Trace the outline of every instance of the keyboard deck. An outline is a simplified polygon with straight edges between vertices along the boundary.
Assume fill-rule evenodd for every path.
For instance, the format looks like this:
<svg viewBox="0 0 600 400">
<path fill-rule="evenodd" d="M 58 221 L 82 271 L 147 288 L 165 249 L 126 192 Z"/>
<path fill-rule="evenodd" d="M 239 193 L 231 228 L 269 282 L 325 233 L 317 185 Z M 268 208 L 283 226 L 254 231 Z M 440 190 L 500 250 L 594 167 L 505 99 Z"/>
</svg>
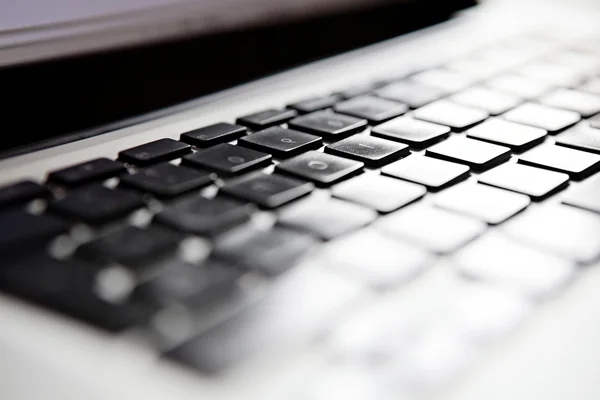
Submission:
<svg viewBox="0 0 600 400">
<path fill-rule="evenodd" d="M 559 46 L 546 38 L 524 37 L 484 48 L 470 55 L 395 80 L 374 79 L 324 96 L 298 100 L 284 109 L 270 109 L 181 133 L 180 140 L 165 138 L 121 151 L 117 159 L 99 158 L 47 174 L 46 182 L 22 181 L 0 188 L 0 290 L 115 333 L 138 331 L 159 354 L 205 374 L 221 374 L 245 361 L 300 345 L 315 346 L 333 363 L 375 366 L 382 376 L 393 376 L 403 391 L 416 392 L 448 383 L 472 362 L 472 350 L 505 336 L 529 315 L 536 303 L 560 294 L 582 267 L 600 258 L 600 48 L 582 42 Z M 452 285 L 436 295 L 426 314 L 405 307 L 424 293 L 406 289 L 444 259 L 451 264 Z M 377 300 L 356 304 L 364 291 L 373 294 Z"/>
</svg>

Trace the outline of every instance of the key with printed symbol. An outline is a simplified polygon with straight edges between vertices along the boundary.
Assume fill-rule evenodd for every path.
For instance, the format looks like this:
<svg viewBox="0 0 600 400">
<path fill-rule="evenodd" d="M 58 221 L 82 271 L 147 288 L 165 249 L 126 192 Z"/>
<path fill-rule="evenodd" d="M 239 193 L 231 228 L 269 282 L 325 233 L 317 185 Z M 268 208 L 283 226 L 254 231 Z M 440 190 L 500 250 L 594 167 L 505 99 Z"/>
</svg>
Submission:
<svg viewBox="0 0 600 400">
<path fill-rule="evenodd" d="M 319 185 L 328 186 L 350 176 L 360 172 L 365 164 L 361 162 L 347 159 L 336 156 L 315 151 L 310 151 L 283 162 L 276 166 L 276 170 L 285 173 L 294 175 L 314 182 Z"/>
<path fill-rule="evenodd" d="M 228 175 L 232 175 L 245 172 L 249 170 L 266 166 L 271 163 L 271 155 L 242 147 L 232 145 L 227 143 L 223 143 L 187 156 L 182 159 L 182 163 L 189 166 L 212 170 Z"/>
<path fill-rule="evenodd" d="M 322 144 L 322 140 L 320 137 L 290 129 L 286 129 L 279 127 L 273 127 L 244 137 L 238 140 L 238 145 L 271 154 L 275 157 L 282 158 L 288 158 L 299 154 L 305 151 L 319 148 Z"/>
<path fill-rule="evenodd" d="M 366 120 L 349 116 L 326 111 L 317 112 L 298 117 L 292 120 L 288 124 L 290 128 L 317 135 L 329 140 L 338 140 L 349 136 L 365 129 L 367 125 Z"/>
</svg>

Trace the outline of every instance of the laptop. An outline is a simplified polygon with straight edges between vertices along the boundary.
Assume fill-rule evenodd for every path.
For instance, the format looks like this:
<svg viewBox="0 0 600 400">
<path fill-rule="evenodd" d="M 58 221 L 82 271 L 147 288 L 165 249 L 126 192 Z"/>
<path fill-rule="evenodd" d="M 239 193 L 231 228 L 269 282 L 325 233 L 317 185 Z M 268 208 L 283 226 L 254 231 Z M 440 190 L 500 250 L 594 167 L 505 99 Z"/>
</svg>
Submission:
<svg viewBox="0 0 600 400">
<path fill-rule="evenodd" d="M 424 399 L 472 400 L 491 399 L 599 399 L 600 352 L 600 57 L 599 6 L 593 2 L 490 1 L 466 7 L 465 1 L 410 2 L 416 20 L 444 6 L 448 18 L 435 24 L 280 71 L 188 101 L 59 136 L 38 138 L 0 161 L 0 356 L 0 392 L 3 399 Z M 0 60 L 11 72 L 47 62 L 67 63 L 75 57 L 114 52 L 231 32 L 326 19 L 390 6 L 388 2 L 254 1 L 155 2 L 57 3 L 57 8 L 35 12 L 30 0 L 11 5 L 2 22 Z M 26 136 L 27 132 L 12 131 L 4 135 Z"/>
</svg>

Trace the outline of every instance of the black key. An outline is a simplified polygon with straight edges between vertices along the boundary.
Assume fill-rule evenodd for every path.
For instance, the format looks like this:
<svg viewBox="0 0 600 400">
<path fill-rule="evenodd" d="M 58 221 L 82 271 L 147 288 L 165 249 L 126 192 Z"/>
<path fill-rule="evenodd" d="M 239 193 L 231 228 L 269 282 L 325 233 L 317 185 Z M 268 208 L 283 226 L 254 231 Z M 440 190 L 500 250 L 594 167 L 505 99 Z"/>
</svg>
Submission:
<svg viewBox="0 0 600 400">
<path fill-rule="evenodd" d="M 509 94 L 482 87 L 473 87 L 456 94 L 449 98 L 454 102 L 463 105 L 476 108 L 480 108 L 486 111 L 491 115 L 499 115 L 519 105 L 523 101 L 519 97 Z"/>
<path fill-rule="evenodd" d="M 506 161 L 510 158 L 510 149 L 505 147 L 465 138 L 458 137 L 454 137 L 433 146 L 426 151 L 426 155 L 446 160 L 465 164 L 478 171 L 485 170 Z"/>
<path fill-rule="evenodd" d="M 288 105 L 288 107 L 298 111 L 302 113 L 309 113 L 321 110 L 332 107 L 342 99 L 339 95 L 334 94 L 329 96 L 321 97 L 316 97 L 301 101 Z"/>
<path fill-rule="evenodd" d="M 191 146 L 187 144 L 171 139 L 161 139 L 149 143 L 125 150 L 119 153 L 119 159 L 132 164 L 143 166 L 170 160 L 178 158 L 187 153 L 191 152 Z"/>
<path fill-rule="evenodd" d="M 563 199 L 563 203 L 594 212 L 600 213 L 600 174 L 596 174 L 577 186 L 572 188 L 568 191 Z"/>
<path fill-rule="evenodd" d="M 63 221 L 51 215 L 33 215 L 19 210 L 0 212 L 0 254 L 6 254 L 14 252 L 19 252 L 25 249 L 27 252 L 30 246 L 43 244 L 54 237 L 67 231 L 68 225 Z"/>
<path fill-rule="evenodd" d="M 420 149 L 427 147 L 448 137 L 450 133 L 450 128 L 445 126 L 418 120 L 408 117 L 400 117 L 392 120 L 372 128 L 371 135 L 405 143 L 413 147 Z"/>
<path fill-rule="evenodd" d="M 334 111 L 344 114 L 366 119 L 371 123 L 380 123 L 406 113 L 408 110 L 408 106 L 391 100 L 369 96 L 361 96 L 343 102 L 338 104 L 334 107 Z"/>
<path fill-rule="evenodd" d="M 381 173 L 394 177 L 421 184 L 425 186 L 432 191 L 436 191 L 454 184 L 469 177 L 469 167 L 463 165 L 427 157 L 412 155 L 383 168 Z"/>
<path fill-rule="evenodd" d="M 489 119 L 483 123 L 467 131 L 467 137 L 477 139 L 496 144 L 508 147 L 517 152 L 521 152 L 535 146 L 543 141 L 547 135 L 546 131 L 539 128 L 523 125 L 499 119 Z"/>
<path fill-rule="evenodd" d="M 600 169 L 600 155 L 583 152 L 559 146 L 549 145 L 538 147 L 527 152 L 519 157 L 519 163 L 547 169 L 559 172 L 567 173 L 573 180 L 580 180 L 589 176 Z"/>
<path fill-rule="evenodd" d="M 308 251 L 316 246 L 318 242 L 310 236 L 306 234 L 282 228 L 276 227 L 266 231 L 249 228 L 240 228 L 222 236 L 216 241 L 214 252 L 215 256 L 243 267 L 252 269 L 268 275 L 276 275 L 286 271 L 294 266 Z"/>
<path fill-rule="evenodd" d="M 294 130 L 277 127 L 273 127 L 265 130 L 254 133 L 238 140 L 238 145 L 271 154 L 276 157 L 281 158 L 288 158 L 309 150 L 319 148 L 322 144 L 322 139 L 316 136 Z"/>
<path fill-rule="evenodd" d="M 406 81 L 402 81 L 400 82 L 396 82 L 377 90 L 375 94 L 380 97 L 400 102 L 408 105 L 412 108 L 418 108 L 437 100 L 444 96 L 446 94 L 443 90 L 414 82 Z"/>
<path fill-rule="evenodd" d="M 239 125 L 235 125 L 227 123 L 219 123 L 201 128 L 181 134 L 180 141 L 203 148 L 212 146 L 216 144 L 228 142 L 239 138 L 247 134 L 247 128 Z"/>
<path fill-rule="evenodd" d="M 225 143 L 223 143 L 187 156 L 182 159 L 182 163 L 192 166 L 204 168 L 228 175 L 238 174 L 254 169 L 266 166 L 271 163 L 271 155 L 245 148 Z"/>
<path fill-rule="evenodd" d="M 360 161 L 371 167 L 378 167 L 389 163 L 400 158 L 411 154 L 407 145 L 386 140 L 375 137 L 363 135 L 356 135 L 351 137 L 327 146 L 325 152 Z"/>
<path fill-rule="evenodd" d="M 415 111 L 413 115 L 417 119 L 448 126 L 456 130 L 462 130 L 474 125 L 486 119 L 489 114 L 485 111 L 452 103 L 446 100 L 441 100 L 423 107 Z"/>
<path fill-rule="evenodd" d="M 206 172 L 202 172 L 189 168 L 166 163 L 147 168 L 135 174 L 125 176 L 121 178 L 121 185 L 145 192 L 148 192 L 161 197 L 173 197 L 209 184 L 213 181 L 211 173 Z"/>
<path fill-rule="evenodd" d="M 297 116 L 299 114 L 294 110 L 286 110 L 271 109 L 248 115 L 237 119 L 236 123 L 257 130 L 261 130 L 273 126 L 282 124 Z"/>
<path fill-rule="evenodd" d="M 76 186 L 96 181 L 101 181 L 118 175 L 126 171 L 124 164 L 105 158 L 100 158 L 79 164 L 50 173 L 47 180 L 68 186 Z"/>
<path fill-rule="evenodd" d="M 290 121 L 288 125 L 291 128 L 310 133 L 323 137 L 329 140 L 338 140 L 349 136 L 365 129 L 367 125 L 367 120 L 339 114 L 327 111 L 318 112 L 298 117 Z"/>
<path fill-rule="evenodd" d="M 4 187 L 0 188 L 0 208 L 2 208 L 22 204 L 35 199 L 48 197 L 50 193 L 46 188 L 35 182 L 31 181 L 20 181 Z"/>
<path fill-rule="evenodd" d="M 508 163 L 495 168 L 482 174 L 478 178 L 479 182 L 528 195 L 534 200 L 541 200 L 561 190 L 567 186 L 569 177 L 565 174 L 536 168 L 519 164 Z"/>
<path fill-rule="evenodd" d="M 562 146 L 574 148 L 580 150 L 596 153 L 600 154 L 600 135 L 598 130 L 585 126 L 579 125 L 559 135 L 556 140 L 556 144 Z"/>
<path fill-rule="evenodd" d="M 339 184 L 334 187 L 332 192 L 335 197 L 345 200 L 361 204 L 378 211 L 382 213 L 388 213 L 415 201 L 425 195 L 427 189 L 423 186 L 395 179 L 373 174 L 364 174 L 360 176 Z"/>
<path fill-rule="evenodd" d="M 359 205 L 331 198 L 322 198 L 315 196 L 298 202 L 291 205 L 282 210 L 279 217 L 279 223 L 293 228 L 309 232 L 323 239 L 328 240 L 361 228 L 374 221 L 377 216 L 377 212 Z"/>
<path fill-rule="evenodd" d="M 547 130 L 551 134 L 562 130 L 574 124 L 580 120 L 580 115 L 572 111 L 568 111 L 542 105 L 531 103 L 527 103 L 510 111 L 504 115 L 504 118 L 510 121 L 536 127 Z"/>
<path fill-rule="evenodd" d="M 600 96 L 569 89 L 558 89 L 540 98 L 540 102 L 545 105 L 562 109 L 576 112 L 583 117 L 589 117 L 600 112 Z"/>
<path fill-rule="evenodd" d="M 310 180 L 321 185 L 330 185 L 348 177 L 361 171 L 364 165 L 363 163 L 315 151 L 311 151 L 283 162 L 277 165 L 276 169 L 284 173 L 288 173 L 294 175 Z"/>
<path fill-rule="evenodd" d="M 78 255 L 86 259 L 102 263 L 116 262 L 126 266 L 135 267 L 144 267 L 153 263 L 159 257 L 176 250 L 179 242 L 182 238 L 182 235 L 169 229 L 152 225 L 153 226 L 143 229 L 132 225 L 85 244 L 78 249 Z"/>
<path fill-rule="evenodd" d="M 221 189 L 223 193 L 249 201 L 253 202 L 265 208 L 275 208 L 299 198 L 311 192 L 314 188 L 313 184 L 282 176 L 276 175 L 267 175 L 263 173 L 259 173 L 228 183 Z"/>
<path fill-rule="evenodd" d="M 245 222 L 249 220 L 251 211 L 247 204 L 223 197 L 217 197 L 213 199 L 209 199 L 200 196 L 194 195 L 179 200 L 166 206 L 156 217 L 157 221 L 177 229 L 196 234 L 212 237 Z"/>
<path fill-rule="evenodd" d="M 99 185 L 97 186 L 91 186 L 79 189 L 71 193 L 66 197 L 49 204 L 50 209 L 54 212 L 88 223 L 94 224 L 103 223 L 123 216 L 143 206 L 144 204 L 140 196 L 134 193 L 122 190 L 112 190 Z"/>
</svg>

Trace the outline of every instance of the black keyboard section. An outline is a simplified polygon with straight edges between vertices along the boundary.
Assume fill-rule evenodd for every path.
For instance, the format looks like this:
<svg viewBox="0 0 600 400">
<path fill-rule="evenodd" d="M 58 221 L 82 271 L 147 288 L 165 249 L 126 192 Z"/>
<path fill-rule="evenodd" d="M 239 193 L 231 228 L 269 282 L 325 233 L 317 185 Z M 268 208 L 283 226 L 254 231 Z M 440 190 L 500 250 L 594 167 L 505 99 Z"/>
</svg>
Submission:
<svg viewBox="0 0 600 400">
<path fill-rule="evenodd" d="M 20 210 L 12 210 L 0 213 L 0 253 L 5 257 L 11 254 L 32 250 L 32 246 L 43 244 L 59 234 L 66 232 L 69 225 L 60 219 L 50 215 L 33 215 Z"/>
<path fill-rule="evenodd" d="M 259 173 L 229 183 L 222 188 L 222 192 L 238 198 L 252 202 L 266 208 L 275 208 L 304 196 L 311 192 L 314 188 L 313 184 L 282 176 Z"/>
<path fill-rule="evenodd" d="M 50 193 L 46 188 L 35 182 L 31 181 L 22 181 L 0 188 L 0 208 L 4 208 L 17 205 L 22 205 L 32 200 L 40 198 L 45 198 L 49 197 Z"/>
<path fill-rule="evenodd" d="M 288 124 L 291 128 L 316 135 L 328 140 L 338 140 L 349 136 L 365 129 L 367 125 L 367 120 L 325 111 L 321 111 L 293 119 Z"/>
<path fill-rule="evenodd" d="M 174 197 L 209 184 L 213 182 L 213 177 L 211 173 L 192 169 L 187 167 L 177 166 L 167 163 L 147 168 L 135 174 L 124 176 L 121 180 L 121 185 L 137 190 L 155 195 L 161 197 Z"/>
<path fill-rule="evenodd" d="M 248 127 L 255 130 L 261 130 L 273 126 L 282 124 L 297 116 L 299 114 L 294 110 L 285 110 L 272 109 L 263 111 L 242 117 L 237 119 L 237 123 Z"/>
<path fill-rule="evenodd" d="M 361 171 L 364 165 L 362 162 L 355 161 L 332 155 L 313 151 L 304 154 L 283 162 L 277 165 L 276 169 L 281 172 L 291 174 L 301 178 L 309 180 L 321 186 L 328 186 L 347 178 Z"/>
<path fill-rule="evenodd" d="M 363 135 L 356 135 L 354 136 L 332 144 L 325 147 L 325 152 L 363 162 L 366 166 L 377 167 L 387 164 L 393 161 L 410 154 L 409 149 L 407 145 L 386 140 L 375 137 Z"/>
<path fill-rule="evenodd" d="M 366 119 L 373 124 L 377 124 L 401 115 L 408 111 L 408 106 L 404 104 L 390 100 L 379 98 L 372 96 L 364 96 L 354 98 L 338 104 L 333 108 L 337 112 L 361 118 Z"/>
<path fill-rule="evenodd" d="M 340 95 L 333 94 L 333 95 L 321 97 L 317 97 L 304 100 L 288 105 L 288 107 L 298 111 L 305 114 L 333 107 L 337 103 L 341 101 L 342 99 Z"/>
<path fill-rule="evenodd" d="M 145 166 L 165 161 L 169 161 L 180 157 L 191 151 L 191 147 L 187 144 L 171 139 L 161 139 L 123 151 L 119 153 L 119 159 L 132 164 L 141 166 Z"/>
<path fill-rule="evenodd" d="M 201 148 L 212 146 L 216 144 L 228 142 L 239 138 L 247 134 L 247 128 L 242 126 L 225 123 L 219 123 L 213 125 L 183 133 L 180 138 L 181 141 Z"/>
<path fill-rule="evenodd" d="M 48 175 L 48 180 L 66 186 L 78 186 L 111 178 L 126 172 L 125 166 L 122 163 L 105 158 L 98 158 L 96 159 L 53 172 Z"/>
<path fill-rule="evenodd" d="M 271 154 L 275 157 L 280 158 L 289 158 L 309 150 L 316 149 L 322 146 L 322 140 L 320 137 L 290 129 L 286 129 L 279 127 L 272 127 L 242 138 L 238 141 L 238 145 Z"/>
<path fill-rule="evenodd" d="M 269 165 L 271 162 L 271 155 L 257 151 L 225 143 L 195 153 L 187 156 L 182 159 L 183 164 L 198 168 L 211 170 L 221 174 L 230 175 L 238 174 Z"/>
</svg>

